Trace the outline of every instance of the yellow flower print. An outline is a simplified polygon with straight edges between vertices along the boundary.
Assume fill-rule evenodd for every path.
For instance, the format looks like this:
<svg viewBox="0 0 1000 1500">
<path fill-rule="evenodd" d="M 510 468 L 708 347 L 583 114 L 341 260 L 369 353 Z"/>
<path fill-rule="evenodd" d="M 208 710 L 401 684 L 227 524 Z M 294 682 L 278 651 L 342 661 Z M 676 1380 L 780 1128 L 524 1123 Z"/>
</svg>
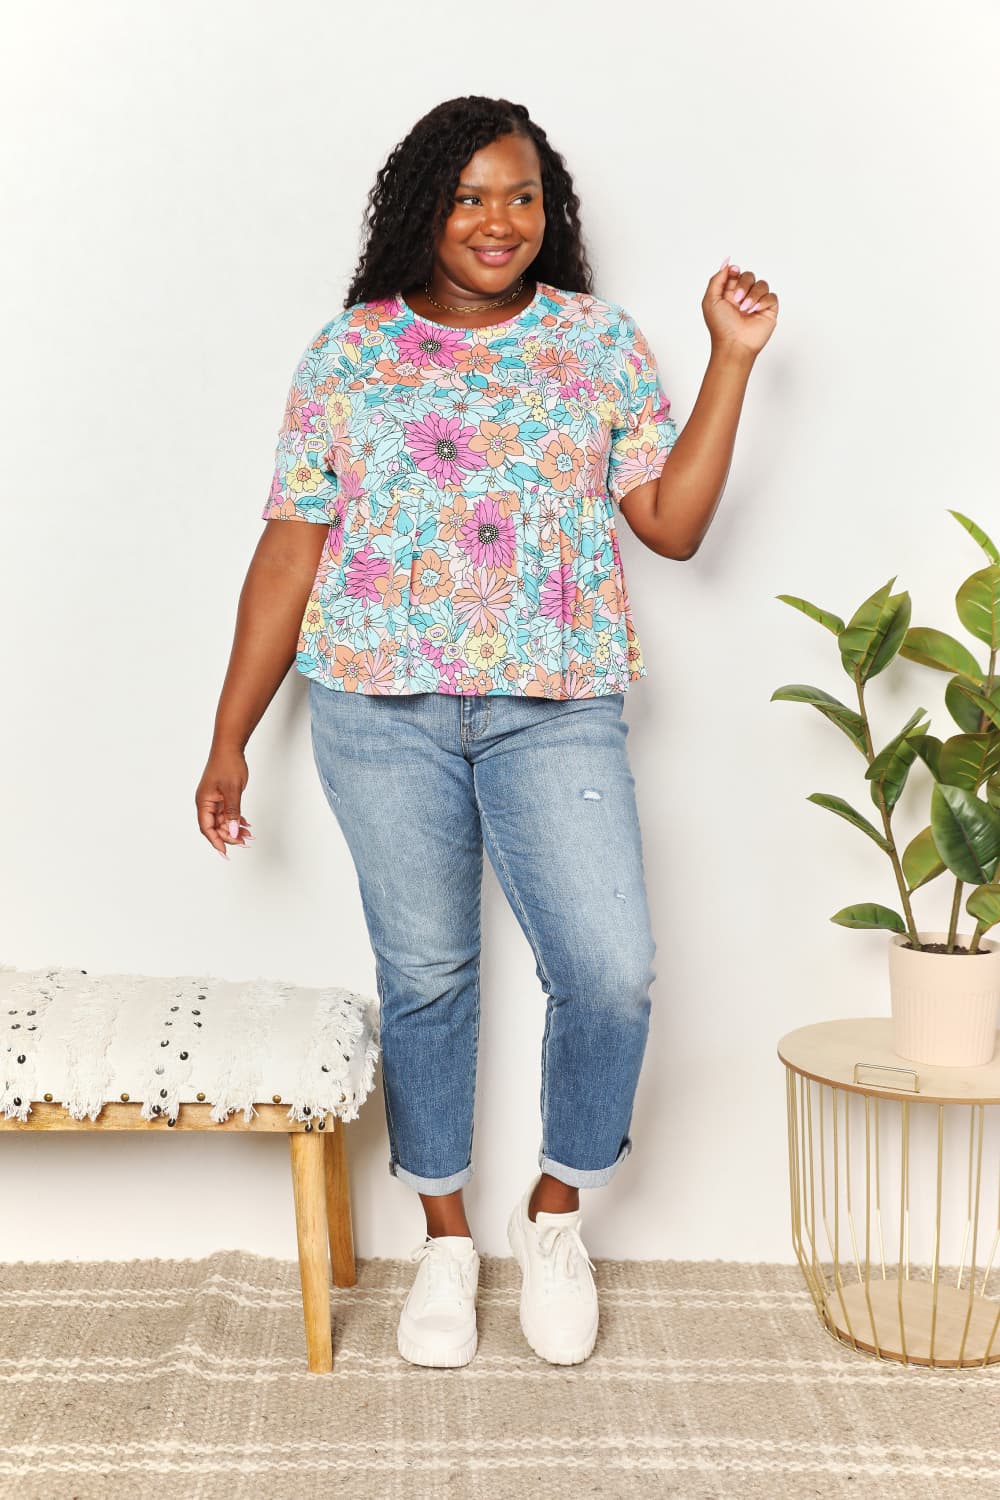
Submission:
<svg viewBox="0 0 1000 1500">
<path fill-rule="evenodd" d="M 463 642 L 465 659 L 478 671 L 487 671 L 501 663 L 506 656 L 508 649 L 506 639 L 500 634 L 469 634 Z"/>
<path fill-rule="evenodd" d="M 300 459 L 286 472 L 285 481 L 287 487 L 294 495 L 314 494 L 325 481 L 325 477 L 318 468 L 314 466 L 307 454 Z"/>
<path fill-rule="evenodd" d="M 509 458 L 523 455 L 524 449 L 518 439 L 519 427 L 515 424 L 501 424 L 489 421 L 482 421 L 479 426 L 479 433 L 469 440 L 468 446 L 471 450 L 484 454 L 488 466 L 495 469 Z"/>
<path fill-rule="evenodd" d="M 315 634 L 325 629 L 325 622 L 320 601 L 317 596 L 312 596 L 308 601 L 301 627 L 304 634 Z"/>
<path fill-rule="evenodd" d="M 342 390 L 333 391 L 327 400 L 326 409 L 327 417 L 331 427 L 335 427 L 341 424 L 346 424 L 351 420 L 352 406 L 349 396 Z"/>
</svg>

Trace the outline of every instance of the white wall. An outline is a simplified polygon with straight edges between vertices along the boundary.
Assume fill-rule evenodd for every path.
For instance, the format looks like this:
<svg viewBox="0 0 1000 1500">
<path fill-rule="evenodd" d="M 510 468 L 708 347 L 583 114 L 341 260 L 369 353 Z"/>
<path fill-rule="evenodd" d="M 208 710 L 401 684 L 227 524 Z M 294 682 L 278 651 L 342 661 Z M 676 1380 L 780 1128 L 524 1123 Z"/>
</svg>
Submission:
<svg viewBox="0 0 1000 1500">
<path fill-rule="evenodd" d="M 814 710 L 768 700 L 776 685 L 801 680 L 849 694 L 832 636 L 774 598 L 800 593 L 844 615 L 893 574 L 915 595 L 914 621 L 961 633 L 951 603 L 959 582 L 986 561 L 945 510 L 953 505 L 1000 534 L 995 455 L 997 385 L 996 8 L 844 4 L 829 12 L 787 3 L 607 7 L 581 0 L 467 13 L 451 5 L 149 4 L 51 2 L 18 11 L 3 66 L 6 453 L 2 515 L 2 963 L 338 982 L 374 994 L 374 971 L 352 864 L 311 765 L 305 680 L 292 671 L 250 744 L 247 812 L 257 844 L 225 865 L 198 834 L 193 807 L 292 368 L 307 338 L 340 306 L 356 257 L 364 196 L 387 151 L 425 109 L 460 92 L 502 93 L 528 104 L 576 175 L 600 293 L 626 304 L 648 334 L 680 425 L 693 408 L 710 348 L 699 302 L 725 254 L 767 279 L 782 301 L 778 329 L 752 373 L 726 496 L 700 554 L 684 565 L 656 557 L 623 526 L 623 557 L 650 674 L 626 699 L 658 941 L 653 1027 L 636 1108 L 633 1155 L 606 1191 L 584 1195 L 589 1246 L 596 1255 L 790 1261 L 783 1073 L 775 1046 L 786 1030 L 824 1017 L 888 1013 L 885 937 L 835 927 L 828 915 L 854 899 L 895 900 L 888 862 L 860 834 L 804 800 L 815 789 L 867 803 L 856 753 Z M 269 1138 L 5 1136 L 0 1141 L 1 1258 L 196 1256 L 224 1246 L 295 1256 L 286 1143 Z M 485 889 L 481 1076 L 470 1214 L 483 1250 L 506 1254 L 505 1217 L 535 1167 L 542 994 L 527 945 L 489 869 Z M 398 1256 L 420 1240 L 419 1200 L 389 1175 L 380 1095 L 373 1095 L 350 1134 L 358 1253 Z M 869 689 L 877 740 L 886 739 L 922 702 L 944 735 L 943 678 L 902 661 Z M 895 821 L 905 839 L 925 823 L 926 779 L 921 767 Z M 946 922 L 950 887 L 916 896 L 923 926 Z"/>
</svg>

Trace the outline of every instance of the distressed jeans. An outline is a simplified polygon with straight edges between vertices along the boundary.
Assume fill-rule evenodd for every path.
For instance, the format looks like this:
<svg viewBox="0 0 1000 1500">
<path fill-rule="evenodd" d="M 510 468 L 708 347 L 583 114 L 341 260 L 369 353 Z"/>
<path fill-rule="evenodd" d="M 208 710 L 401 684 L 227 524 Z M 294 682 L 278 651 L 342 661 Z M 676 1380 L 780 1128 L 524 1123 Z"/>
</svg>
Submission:
<svg viewBox="0 0 1000 1500">
<path fill-rule="evenodd" d="M 481 888 L 484 849 L 533 953 L 547 1001 L 541 1064 L 539 1169 L 572 1186 L 603 1186 L 630 1151 L 633 1102 L 648 1034 L 654 953 L 633 777 L 629 768 L 622 694 L 564 700 L 502 695 L 456 696 L 428 692 L 391 696 L 330 689 L 310 679 L 312 749 L 324 792 L 352 854 L 376 968 L 380 1015 L 382 1078 L 392 1174 L 422 1194 L 441 1195 L 461 1188 L 471 1177 L 480 1002 Z"/>
</svg>

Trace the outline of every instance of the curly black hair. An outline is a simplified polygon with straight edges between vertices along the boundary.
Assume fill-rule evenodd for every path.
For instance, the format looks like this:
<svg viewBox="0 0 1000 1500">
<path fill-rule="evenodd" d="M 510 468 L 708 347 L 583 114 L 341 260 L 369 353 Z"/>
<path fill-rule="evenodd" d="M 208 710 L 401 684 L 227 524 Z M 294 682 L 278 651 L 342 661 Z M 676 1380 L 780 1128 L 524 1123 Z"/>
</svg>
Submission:
<svg viewBox="0 0 1000 1500">
<path fill-rule="evenodd" d="M 593 274 L 584 248 L 579 217 L 580 204 L 563 157 L 551 146 L 543 129 L 531 119 L 526 106 L 505 99 L 471 95 L 444 101 L 425 114 L 390 152 L 369 193 L 362 228 L 363 249 L 344 302 L 344 311 L 360 302 L 387 298 L 430 280 L 433 269 L 434 248 L 451 208 L 453 194 L 463 168 L 476 152 L 502 135 L 516 133 L 532 140 L 540 157 L 546 225 L 542 246 L 530 266 L 534 278 L 568 291 L 593 293 Z"/>
</svg>

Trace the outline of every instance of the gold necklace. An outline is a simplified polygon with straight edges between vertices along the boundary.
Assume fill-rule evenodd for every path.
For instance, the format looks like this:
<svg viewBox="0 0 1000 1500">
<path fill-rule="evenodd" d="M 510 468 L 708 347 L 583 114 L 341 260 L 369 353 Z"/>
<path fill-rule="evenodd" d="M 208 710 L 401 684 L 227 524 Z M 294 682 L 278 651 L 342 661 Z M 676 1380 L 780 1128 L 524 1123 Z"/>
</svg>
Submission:
<svg viewBox="0 0 1000 1500">
<path fill-rule="evenodd" d="M 515 299 L 522 291 L 524 278 L 522 273 L 513 292 L 505 297 L 471 307 L 463 307 L 440 303 L 433 298 L 429 291 L 429 283 L 425 281 L 424 290 L 427 300 L 436 307 L 446 310 L 463 311 L 478 311 L 500 306 Z"/>
</svg>

